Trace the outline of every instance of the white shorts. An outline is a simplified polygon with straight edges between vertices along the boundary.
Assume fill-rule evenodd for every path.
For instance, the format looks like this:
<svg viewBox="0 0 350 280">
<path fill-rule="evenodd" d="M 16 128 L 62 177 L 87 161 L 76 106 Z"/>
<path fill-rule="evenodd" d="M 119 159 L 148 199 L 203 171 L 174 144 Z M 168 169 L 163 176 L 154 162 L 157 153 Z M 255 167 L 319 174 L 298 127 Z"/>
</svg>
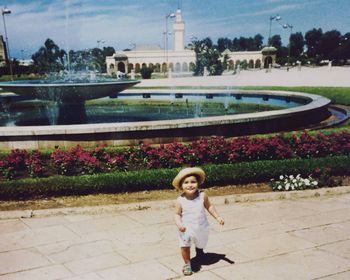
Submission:
<svg viewBox="0 0 350 280">
<path fill-rule="evenodd" d="M 189 227 L 187 227 L 185 232 L 180 232 L 180 230 L 178 235 L 179 239 L 179 243 L 180 247 L 191 247 L 192 244 L 195 244 L 196 248 L 203 249 L 206 247 L 208 240 L 209 230 L 208 226 L 202 226 L 204 227 L 199 227 L 194 229 Z"/>
</svg>

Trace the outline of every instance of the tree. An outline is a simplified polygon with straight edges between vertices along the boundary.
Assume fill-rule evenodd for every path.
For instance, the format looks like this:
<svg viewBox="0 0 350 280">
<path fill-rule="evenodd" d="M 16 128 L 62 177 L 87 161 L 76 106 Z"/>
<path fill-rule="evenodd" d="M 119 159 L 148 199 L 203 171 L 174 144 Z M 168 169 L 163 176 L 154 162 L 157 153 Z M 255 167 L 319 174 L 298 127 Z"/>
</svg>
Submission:
<svg viewBox="0 0 350 280">
<path fill-rule="evenodd" d="M 271 46 L 275 47 L 277 50 L 281 48 L 282 47 L 282 43 L 280 35 L 274 35 L 270 38 L 270 42 Z"/>
<path fill-rule="evenodd" d="M 341 38 L 341 36 L 340 32 L 336 30 L 332 30 L 324 33 L 321 38 L 320 47 L 320 54 L 323 59 L 325 59 L 332 60 L 337 58 L 337 50 L 339 46 Z"/>
<path fill-rule="evenodd" d="M 229 49 L 229 51 L 232 47 L 232 41 L 230 39 L 226 38 L 219 38 L 217 42 L 217 49 L 221 52 L 226 51 L 224 50 Z"/>
<path fill-rule="evenodd" d="M 344 61 L 342 62 L 343 64 L 347 61 L 346 60 L 350 59 L 350 33 L 346 33 L 341 37 L 340 48 L 340 58 Z"/>
<path fill-rule="evenodd" d="M 53 40 L 48 38 L 45 42 L 44 46 L 40 47 L 38 51 L 32 55 L 33 64 L 37 72 L 43 73 L 58 72 L 64 69 L 64 59 L 66 55 L 66 52 L 58 47 Z"/>
<path fill-rule="evenodd" d="M 316 28 L 313 29 L 305 33 L 305 42 L 307 50 L 306 53 L 308 57 L 308 58 L 315 59 L 315 61 L 320 61 L 320 49 L 321 39 L 323 35 L 322 29 L 320 28 L 316 29 Z"/>
<path fill-rule="evenodd" d="M 304 43 L 304 38 L 302 34 L 303 33 L 298 32 L 290 35 L 290 56 L 298 60 L 300 60 L 301 55 L 303 54 L 305 42 Z"/>
<path fill-rule="evenodd" d="M 254 43 L 255 49 L 253 50 L 261 50 L 263 46 L 263 41 L 264 37 L 260 34 L 256 34 L 254 37 Z"/>
<path fill-rule="evenodd" d="M 195 51 L 196 57 L 196 63 L 194 73 L 194 75 L 204 75 L 204 68 L 206 67 L 210 75 L 221 75 L 224 69 L 222 63 L 220 59 L 221 58 L 221 54 L 219 50 L 213 46 L 212 40 L 208 37 L 204 39 L 192 41 L 191 48 Z"/>
<path fill-rule="evenodd" d="M 105 47 L 102 49 L 96 48 L 77 51 L 69 51 L 71 65 L 71 69 L 75 71 L 80 71 L 91 70 L 101 72 L 106 72 L 106 56 L 112 56 L 115 52 L 114 47 Z"/>
</svg>

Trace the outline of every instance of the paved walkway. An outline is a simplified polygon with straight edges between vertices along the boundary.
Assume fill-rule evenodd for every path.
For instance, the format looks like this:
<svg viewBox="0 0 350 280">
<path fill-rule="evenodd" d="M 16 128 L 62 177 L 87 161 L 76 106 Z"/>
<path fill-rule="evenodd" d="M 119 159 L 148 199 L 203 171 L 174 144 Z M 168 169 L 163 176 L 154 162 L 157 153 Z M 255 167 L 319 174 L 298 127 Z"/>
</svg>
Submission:
<svg viewBox="0 0 350 280">
<path fill-rule="evenodd" d="M 36 211 L 33 218 L 26 212 L 0 212 L 0 280 L 7 279 L 43 280 L 60 279 L 80 280 L 123 279 L 181 279 L 182 262 L 177 246 L 176 229 L 172 220 L 173 214 L 172 201 L 147 202 L 131 210 L 127 205 L 117 210 L 104 208 L 104 212 L 93 214 L 92 208 L 82 209 L 72 214 L 66 209 L 60 214 L 56 211 Z M 336 188 L 338 195 L 327 195 L 327 190 L 316 191 L 322 195 L 307 198 L 289 199 L 276 199 L 282 193 L 244 196 L 217 197 L 213 198 L 219 212 L 226 220 L 225 226 L 221 227 L 210 218 L 211 227 L 210 238 L 207 250 L 207 258 L 199 271 L 187 279 L 255 279 L 273 280 L 290 279 L 325 279 L 329 280 L 350 279 L 350 187 Z M 234 200 L 244 200 L 249 198 L 250 202 L 233 203 Z M 273 199 L 266 201 L 258 201 L 262 199 Z M 292 198 L 296 194 L 288 193 Z M 28 218 L 14 217 L 22 215 Z"/>
<path fill-rule="evenodd" d="M 165 79 L 142 80 L 140 86 L 188 86 L 192 87 L 207 86 L 224 86 L 228 87 L 241 86 L 327 86 L 350 87 L 350 67 L 332 67 L 324 66 L 315 68 L 307 67 L 302 67 L 300 71 L 296 67 L 287 72 L 285 69 L 272 69 L 272 73 L 266 73 L 266 69 L 260 70 L 253 70 L 241 71 L 240 74 L 232 75 L 213 76 L 203 77 L 188 77 Z"/>
</svg>

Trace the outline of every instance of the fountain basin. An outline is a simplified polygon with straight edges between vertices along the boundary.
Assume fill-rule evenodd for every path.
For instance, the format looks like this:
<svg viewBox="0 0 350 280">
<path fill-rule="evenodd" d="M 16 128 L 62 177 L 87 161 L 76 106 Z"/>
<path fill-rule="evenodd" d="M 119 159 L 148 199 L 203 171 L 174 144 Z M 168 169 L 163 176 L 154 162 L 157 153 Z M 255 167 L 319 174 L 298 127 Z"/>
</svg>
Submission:
<svg viewBox="0 0 350 280">
<path fill-rule="evenodd" d="M 119 145 L 127 145 L 143 143 L 167 143 L 175 141 L 189 141 L 204 136 L 237 136 L 280 131 L 286 131 L 314 124 L 320 122 L 329 116 L 328 107 L 330 103 L 329 99 L 317 95 L 294 92 L 274 91 L 234 91 L 230 90 L 224 91 L 200 91 L 196 94 L 212 94 L 224 92 L 228 94 L 250 94 L 255 95 L 260 94 L 263 99 L 271 96 L 283 98 L 294 98 L 303 99 L 307 104 L 292 108 L 254 113 L 219 116 L 170 120 L 112 123 L 42 126 L 6 127 L 0 127 L 0 148 L 4 149 L 23 148 L 39 149 L 48 148 L 53 148 L 58 146 L 68 148 L 78 144 L 85 147 L 94 147 L 99 144 L 112 146 Z M 173 94 L 184 94 L 196 92 L 195 90 L 173 90 Z M 137 91 L 142 95 L 150 94 L 155 91 Z"/>
<path fill-rule="evenodd" d="M 24 81 L 16 81 L 0 83 L 0 88 L 17 94 L 24 97 L 58 101 L 64 103 L 80 103 L 90 99 L 96 99 L 120 92 L 140 82 L 139 81 L 133 80 L 109 80 L 85 82 L 80 82 L 68 81 L 60 82 L 40 80 L 26 80 Z"/>
</svg>

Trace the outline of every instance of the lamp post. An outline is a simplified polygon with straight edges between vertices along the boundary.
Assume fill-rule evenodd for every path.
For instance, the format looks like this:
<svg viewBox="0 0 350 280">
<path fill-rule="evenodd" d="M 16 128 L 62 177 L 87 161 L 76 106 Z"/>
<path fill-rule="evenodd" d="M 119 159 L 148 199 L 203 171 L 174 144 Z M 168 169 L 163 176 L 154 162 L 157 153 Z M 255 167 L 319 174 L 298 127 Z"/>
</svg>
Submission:
<svg viewBox="0 0 350 280">
<path fill-rule="evenodd" d="M 288 24 L 284 24 L 283 27 L 285 29 L 289 28 L 290 30 L 289 44 L 288 55 L 288 62 L 287 60 L 288 64 L 287 70 L 288 72 L 290 64 L 291 48 L 291 38 L 293 26 L 287 23 Z"/>
<path fill-rule="evenodd" d="M 169 36 L 168 27 L 168 19 L 171 18 L 175 18 L 176 15 L 173 13 L 168 13 L 165 17 L 165 32 L 163 33 L 165 37 L 164 36 L 165 44 L 165 53 L 166 67 L 165 71 L 168 72 L 168 34 Z"/>
<path fill-rule="evenodd" d="M 10 10 L 5 7 L 5 8 L 2 9 L 3 22 L 4 26 L 5 37 L 6 41 L 6 45 L 8 57 L 8 59 L 10 70 L 11 79 L 13 79 L 13 75 L 11 59 L 10 52 L 9 43 L 7 33 L 5 18 L 5 15 L 10 14 L 11 14 L 11 10 Z"/>
<path fill-rule="evenodd" d="M 272 45 L 271 44 L 271 31 L 272 21 L 274 20 L 278 21 L 282 19 L 281 18 L 279 15 L 274 15 L 276 16 L 270 16 L 269 21 L 270 19 L 269 24 L 269 31 L 268 42 L 268 46 Z"/>
</svg>

